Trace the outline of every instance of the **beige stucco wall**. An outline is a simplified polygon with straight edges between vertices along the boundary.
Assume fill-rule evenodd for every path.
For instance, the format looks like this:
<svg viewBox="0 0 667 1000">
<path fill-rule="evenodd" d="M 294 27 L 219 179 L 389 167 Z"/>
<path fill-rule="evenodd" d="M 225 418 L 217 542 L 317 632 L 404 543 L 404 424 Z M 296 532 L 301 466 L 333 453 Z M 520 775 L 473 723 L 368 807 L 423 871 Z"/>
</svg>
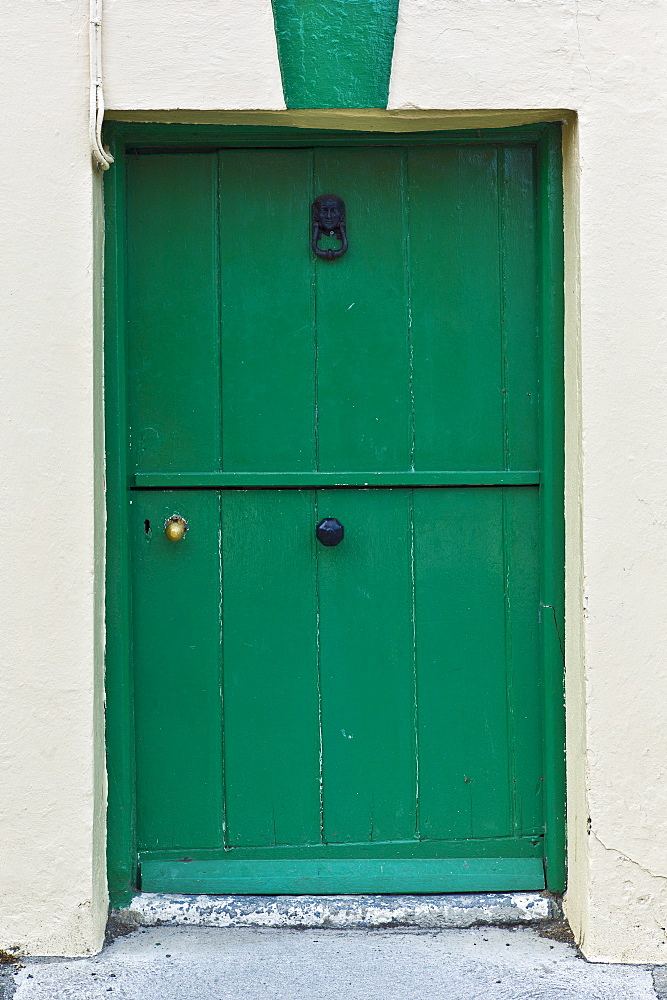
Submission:
<svg viewBox="0 0 667 1000">
<path fill-rule="evenodd" d="M 105 87 L 107 106 L 120 109 L 183 108 L 284 109 L 284 102 L 270 0 L 140 0 L 104 0 Z"/>
<path fill-rule="evenodd" d="M 567 661 L 569 881 L 567 911 L 587 957 L 598 961 L 667 962 L 667 729 L 663 720 L 667 694 L 666 538 L 667 437 L 667 198 L 667 0 L 401 0 L 388 113 L 365 116 L 281 114 L 283 105 L 269 0 L 105 1 L 105 69 L 108 108 L 149 118 L 151 109 L 172 120 L 202 120 L 220 111 L 263 109 L 274 114 L 263 120 L 355 127 L 477 127 L 563 116 L 566 120 Z M 102 579 L 100 528 L 99 352 L 95 276 L 99 274 L 99 180 L 91 170 L 87 144 L 87 3 L 82 0 L 6 0 L 0 29 L 2 88 L 1 314 L 3 318 L 0 384 L 2 499 L 0 522 L 0 946 L 47 954 L 83 954 L 100 946 L 106 903 L 103 881 L 103 776 L 101 749 L 100 599 Z"/>
<path fill-rule="evenodd" d="M 0 946 L 38 954 L 85 954 L 101 947 L 105 920 L 104 817 L 105 807 L 102 693 L 103 502 L 101 453 L 100 330 L 95 328 L 94 267 L 100 244 L 93 231 L 94 202 L 101 189 L 91 169 L 88 139 L 88 47 L 87 6 L 80 2 L 27 2 L 2 4 L 0 72 L 0 489 Z"/>
</svg>

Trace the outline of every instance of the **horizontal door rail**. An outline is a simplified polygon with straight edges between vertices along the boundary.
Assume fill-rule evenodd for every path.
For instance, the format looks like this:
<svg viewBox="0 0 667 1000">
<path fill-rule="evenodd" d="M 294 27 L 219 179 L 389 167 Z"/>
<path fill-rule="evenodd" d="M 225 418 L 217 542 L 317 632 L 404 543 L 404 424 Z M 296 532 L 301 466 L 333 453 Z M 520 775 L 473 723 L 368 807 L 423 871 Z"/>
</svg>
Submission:
<svg viewBox="0 0 667 1000">
<path fill-rule="evenodd" d="M 186 489 L 317 488 L 376 487 L 453 487 L 476 486 L 536 486 L 540 484 L 540 472 L 535 470 L 524 470 L 456 471 L 326 472 L 181 472 L 137 473 L 133 478 L 132 487 L 140 489 Z"/>
<path fill-rule="evenodd" d="M 293 845 L 240 846 L 209 848 L 192 848 L 186 856 L 193 862 L 218 862 L 268 860 L 295 860 L 304 859 L 314 861 L 349 860 L 359 862 L 365 860 L 414 859 L 450 860 L 454 858 L 513 858 L 544 857 L 544 833 L 540 833 L 519 835 L 509 834 L 503 836 L 470 838 L 463 841 L 454 837 L 442 840 L 418 839 L 379 841 L 356 841 Z M 149 849 L 139 851 L 139 863 L 183 863 L 184 849 Z"/>
<path fill-rule="evenodd" d="M 422 893 L 477 892 L 540 890 L 545 886 L 544 866 L 541 858 L 455 858 L 447 860 L 423 859 L 400 859 L 291 861 L 287 860 L 245 862 L 228 859 L 220 861 L 148 861 L 140 863 L 141 890 L 145 892 L 208 894 L 253 894 Z"/>
</svg>

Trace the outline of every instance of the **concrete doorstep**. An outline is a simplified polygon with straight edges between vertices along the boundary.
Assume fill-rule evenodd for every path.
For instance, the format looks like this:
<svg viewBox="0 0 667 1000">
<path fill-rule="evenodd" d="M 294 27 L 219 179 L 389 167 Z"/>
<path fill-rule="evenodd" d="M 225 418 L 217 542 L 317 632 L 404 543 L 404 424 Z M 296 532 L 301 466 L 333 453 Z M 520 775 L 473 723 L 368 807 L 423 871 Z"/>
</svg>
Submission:
<svg viewBox="0 0 667 1000">
<path fill-rule="evenodd" d="M 128 908 L 112 913 L 111 922 L 123 926 L 183 925 L 209 927 L 345 928 L 362 927 L 462 928 L 479 925 L 502 925 L 531 924 L 561 918 L 561 908 L 556 898 L 537 892 L 486 893 L 411 895 L 379 895 L 221 896 L 142 893 L 134 897 Z"/>
</svg>

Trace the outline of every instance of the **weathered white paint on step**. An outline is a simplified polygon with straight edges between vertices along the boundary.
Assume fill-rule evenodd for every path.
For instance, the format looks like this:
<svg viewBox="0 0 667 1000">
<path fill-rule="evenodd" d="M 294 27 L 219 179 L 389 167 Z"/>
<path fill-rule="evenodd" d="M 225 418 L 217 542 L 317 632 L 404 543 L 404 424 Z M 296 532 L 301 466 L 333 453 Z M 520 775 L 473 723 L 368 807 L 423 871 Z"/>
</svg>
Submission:
<svg viewBox="0 0 667 1000">
<path fill-rule="evenodd" d="M 463 928 L 477 925 L 534 923 L 559 916 L 559 907 L 555 901 L 538 893 L 508 893 L 427 895 L 223 896 L 144 893 L 135 896 L 127 909 L 119 911 L 116 915 L 123 922 L 140 925 L 182 925 L 216 927 L 344 928 L 401 926 L 425 928 Z"/>
</svg>

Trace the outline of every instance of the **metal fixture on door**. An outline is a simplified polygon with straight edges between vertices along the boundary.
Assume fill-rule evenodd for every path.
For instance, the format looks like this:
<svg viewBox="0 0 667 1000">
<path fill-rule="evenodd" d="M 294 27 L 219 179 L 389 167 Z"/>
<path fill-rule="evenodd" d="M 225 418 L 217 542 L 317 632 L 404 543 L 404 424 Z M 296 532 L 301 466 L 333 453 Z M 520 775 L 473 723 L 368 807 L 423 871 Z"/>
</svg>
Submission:
<svg viewBox="0 0 667 1000">
<path fill-rule="evenodd" d="M 343 540 L 344 534 L 344 527 L 338 519 L 334 518 L 324 518 L 318 524 L 316 528 L 316 537 L 324 546 L 336 546 Z"/>
<path fill-rule="evenodd" d="M 325 194 L 317 197 L 312 204 L 312 222 L 313 228 L 311 245 L 314 253 L 319 257 L 331 262 L 341 256 L 348 250 L 348 244 L 346 230 L 346 211 L 344 201 L 338 196 L 331 194 Z M 322 235 L 339 237 L 343 245 L 336 250 L 330 248 L 325 250 L 318 248 L 318 241 Z"/>
<path fill-rule="evenodd" d="M 172 542 L 177 542 L 182 540 L 187 530 L 187 523 L 184 518 L 178 515 L 172 515 L 165 523 L 165 535 L 168 540 Z"/>
</svg>

